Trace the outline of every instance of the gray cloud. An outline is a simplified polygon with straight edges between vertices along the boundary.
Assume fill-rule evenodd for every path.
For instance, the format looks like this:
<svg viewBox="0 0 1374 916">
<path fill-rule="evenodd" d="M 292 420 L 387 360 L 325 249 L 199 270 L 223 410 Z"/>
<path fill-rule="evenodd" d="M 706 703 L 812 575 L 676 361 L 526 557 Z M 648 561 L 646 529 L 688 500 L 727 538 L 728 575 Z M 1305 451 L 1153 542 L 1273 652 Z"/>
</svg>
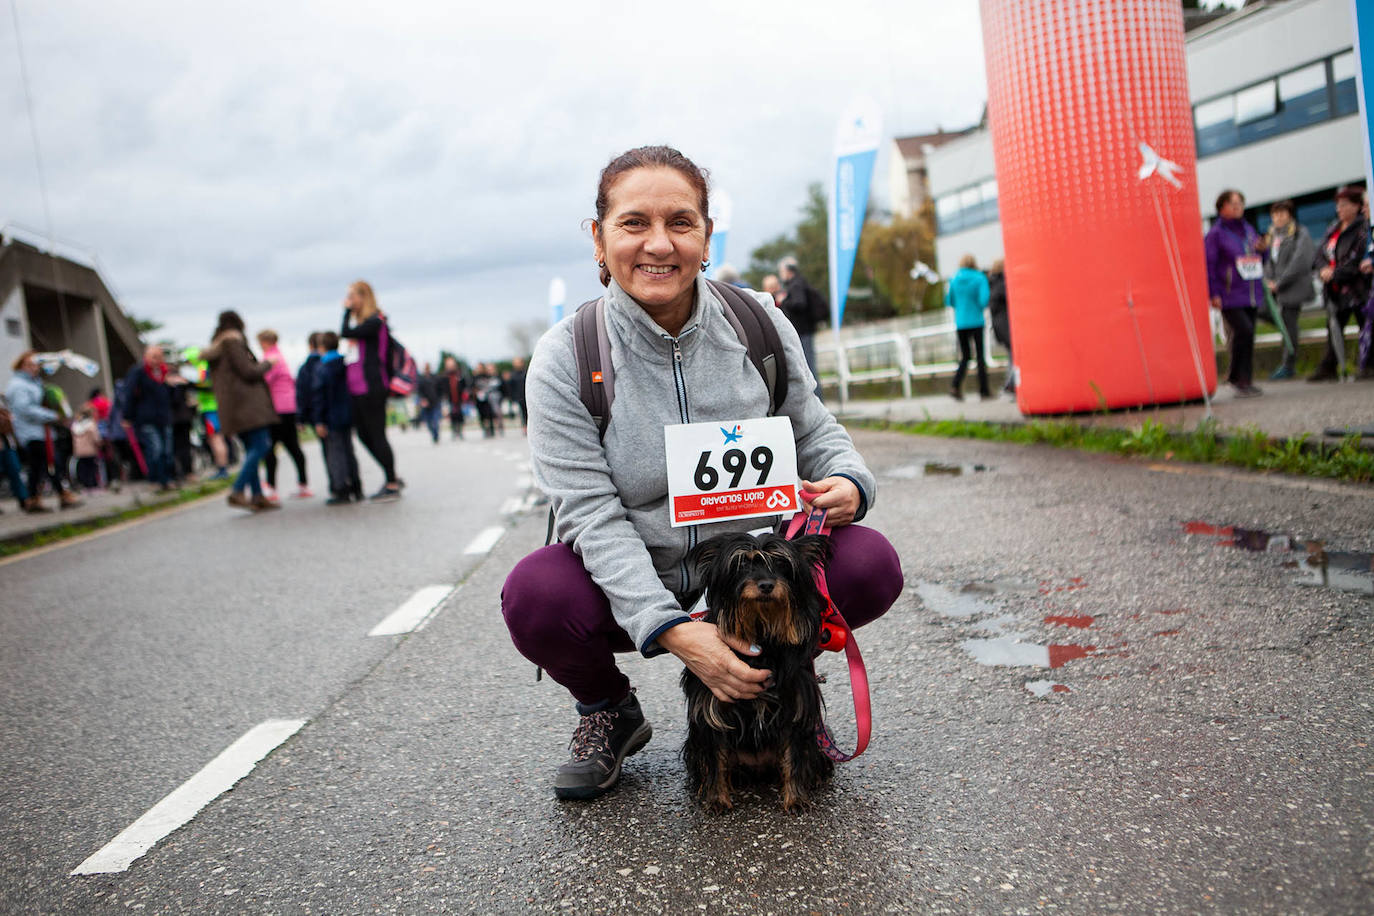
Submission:
<svg viewBox="0 0 1374 916">
<path fill-rule="evenodd" d="M 728 260 L 742 264 L 753 246 L 793 224 L 807 183 L 826 178 L 834 121 L 849 97 L 868 91 L 885 107 L 889 134 L 963 125 L 979 115 L 985 93 L 976 4 L 919 1 L 711 3 L 669 8 L 640 3 L 415 4 L 308 3 L 302 4 L 48 3 L 20 0 L 20 12 L 57 233 L 97 251 L 128 309 L 163 321 L 180 340 L 201 340 L 221 307 L 238 306 L 250 320 L 292 337 L 333 324 L 345 285 L 359 275 L 371 279 L 410 346 L 455 346 L 475 359 L 504 355 L 510 323 L 544 316 L 549 278 L 565 275 L 574 303 L 598 291 L 582 220 L 591 214 L 597 172 L 612 154 L 646 142 L 672 142 L 707 168 L 736 201 Z M 0 83 L 0 220 L 42 228 L 28 125 L 15 68 Z M 0 62 L 12 58 L 13 27 L 5 16 L 0 28 Z M 874 192 L 884 194 L 885 164 L 880 158 Z"/>
</svg>

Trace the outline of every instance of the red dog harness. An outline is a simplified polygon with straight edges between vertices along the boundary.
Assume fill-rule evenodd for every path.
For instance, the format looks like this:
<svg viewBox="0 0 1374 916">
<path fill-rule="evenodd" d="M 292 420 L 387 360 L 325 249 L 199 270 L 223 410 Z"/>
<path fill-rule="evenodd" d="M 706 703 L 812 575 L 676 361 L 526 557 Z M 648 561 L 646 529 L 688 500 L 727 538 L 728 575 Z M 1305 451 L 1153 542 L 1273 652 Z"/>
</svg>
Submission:
<svg viewBox="0 0 1374 916">
<path fill-rule="evenodd" d="M 823 567 L 818 564 L 815 568 L 815 581 L 826 603 L 820 638 L 820 648 L 836 652 L 843 648 L 847 657 L 857 728 L 857 743 L 854 751 L 847 754 L 841 750 L 823 720 L 817 727 L 816 736 L 818 745 L 825 755 L 836 762 L 846 762 L 862 754 L 869 743 L 872 723 L 869 686 L 864 663 L 852 631 L 835 605 L 829 592 Z M 826 509 L 813 509 L 809 514 L 800 511 L 791 519 L 785 537 L 790 540 L 801 534 L 829 535 L 830 529 L 825 523 Z"/>
</svg>

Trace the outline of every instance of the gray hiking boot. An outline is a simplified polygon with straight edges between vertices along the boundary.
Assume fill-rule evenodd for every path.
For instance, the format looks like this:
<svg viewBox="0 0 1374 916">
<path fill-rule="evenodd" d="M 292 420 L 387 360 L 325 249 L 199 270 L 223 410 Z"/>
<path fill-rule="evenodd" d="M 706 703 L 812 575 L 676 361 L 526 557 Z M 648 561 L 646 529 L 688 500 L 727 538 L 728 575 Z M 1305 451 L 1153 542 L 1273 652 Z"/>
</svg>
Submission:
<svg viewBox="0 0 1374 916">
<path fill-rule="evenodd" d="M 571 759 L 558 768 L 554 784 L 557 798 L 586 800 L 596 798 L 611 789 L 619 779 L 623 760 L 643 748 L 652 737 L 652 728 L 645 719 L 633 688 L 626 700 L 615 706 L 582 716 L 570 743 Z"/>
</svg>

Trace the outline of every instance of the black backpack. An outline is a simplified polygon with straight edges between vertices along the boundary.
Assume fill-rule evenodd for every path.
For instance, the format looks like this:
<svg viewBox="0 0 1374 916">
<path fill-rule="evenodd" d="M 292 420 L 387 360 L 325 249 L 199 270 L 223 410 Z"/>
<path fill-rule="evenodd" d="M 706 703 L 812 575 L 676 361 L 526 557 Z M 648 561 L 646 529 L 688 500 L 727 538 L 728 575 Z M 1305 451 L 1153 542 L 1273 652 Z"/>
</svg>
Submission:
<svg viewBox="0 0 1374 916">
<path fill-rule="evenodd" d="M 724 314 L 745 346 L 750 360 L 763 378 L 769 393 L 768 417 L 775 415 L 787 397 L 788 377 L 781 339 L 764 306 L 735 287 L 708 279 L 708 284 L 725 306 Z M 614 398 L 614 376 L 605 324 L 605 299 L 601 298 L 584 303 L 575 314 L 573 330 L 574 350 L 578 368 L 580 398 L 597 424 L 600 437 L 604 439 Z"/>
</svg>

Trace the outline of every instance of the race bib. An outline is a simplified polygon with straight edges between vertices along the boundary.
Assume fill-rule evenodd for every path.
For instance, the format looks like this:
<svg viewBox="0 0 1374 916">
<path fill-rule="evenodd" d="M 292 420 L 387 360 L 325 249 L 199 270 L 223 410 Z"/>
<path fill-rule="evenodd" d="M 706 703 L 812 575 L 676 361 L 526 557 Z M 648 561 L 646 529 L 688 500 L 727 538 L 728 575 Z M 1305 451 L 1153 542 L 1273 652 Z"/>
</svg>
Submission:
<svg viewBox="0 0 1374 916">
<path fill-rule="evenodd" d="M 1257 255 L 1246 255 L 1237 257 L 1235 263 L 1238 274 L 1245 280 L 1250 281 L 1262 279 L 1263 275 L 1263 265 L 1262 258 Z"/>
<path fill-rule="evenodd" d="M 664 427 L 671 525 L 676 527 L 743 518 L 794 513 L 800 509 L 797 487 L 798 477 L 794 435 L 789 417 L 773 417 L 731 421 L 673 425 Z"/>
</svg>

